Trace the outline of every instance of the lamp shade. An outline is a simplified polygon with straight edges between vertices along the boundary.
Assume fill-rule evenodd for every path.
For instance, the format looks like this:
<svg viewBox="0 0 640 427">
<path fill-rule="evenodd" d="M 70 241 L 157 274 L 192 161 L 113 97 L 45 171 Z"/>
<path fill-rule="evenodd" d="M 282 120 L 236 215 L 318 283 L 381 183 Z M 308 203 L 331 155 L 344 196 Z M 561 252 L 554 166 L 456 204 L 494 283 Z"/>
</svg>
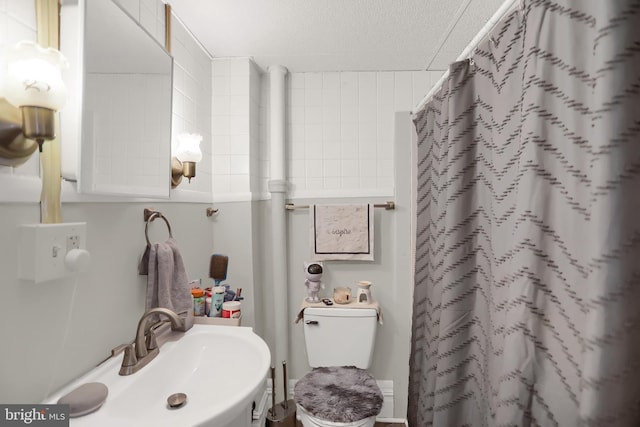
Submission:
<svg viewBox="0 0 640 427">
<path fill-rule="evenodd" d="M 200 143 L 202 140 L 202 136 L 198 134 L 183 133 L 183 134 L 178 135 L 178 145 L 176 155 L 177 159 L 183 162 L 199 162 L 202 158 L 202 153 L 200 149 Z"/>
<path fill-rule="evenodd" d="M 7 49 L 7 66 L 6 73 L 0 94 L 16 107 L 30 106 L 47 108 L 53 110 L 58 110 L 64 106 L 66 99 L 66 88 L 62 80 L 61 69 L 68 67 L 68 62 L 60 52 L 51 48 L 44 49 L 34 42 L 28 41 L 23 41 Z"/>
</svg>

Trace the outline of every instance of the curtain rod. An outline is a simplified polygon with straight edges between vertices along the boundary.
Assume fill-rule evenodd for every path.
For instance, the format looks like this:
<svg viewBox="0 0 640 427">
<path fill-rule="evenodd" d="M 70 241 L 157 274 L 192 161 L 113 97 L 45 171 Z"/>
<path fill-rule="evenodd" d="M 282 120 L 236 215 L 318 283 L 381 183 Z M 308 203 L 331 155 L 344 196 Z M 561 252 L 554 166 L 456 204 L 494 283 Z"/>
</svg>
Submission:
<svg viewBox="0 0 640 427">
<path fill-rule="evenodd" d="M 508 13 L 513 9 L 515 5 L 522 2 L 522 0 L 506 0 L 501 6 L 466 47 L 455 61 L 460 61 L 468 58 L 482 41 L 483 41 Z M 411 113 L 415 114 L 421 110 L 431 99 L 440 88 L 449 75 L 449 70 L 446 70 L 440 78 Z"/>
<path fill-rule="evenodd" d="M 376 208 L 384 208 L 387 210 L 394 210 L 395 208 L 395 202 L 393 201 L 388 201 L 388 202 L 381 204 L 374 204 L 373 206 Z M 308 209 L 310 205 L 296 205 L 289 203 L 285 205 L 285 209 L 287 210 L 304 209 Z"/>
</svg>

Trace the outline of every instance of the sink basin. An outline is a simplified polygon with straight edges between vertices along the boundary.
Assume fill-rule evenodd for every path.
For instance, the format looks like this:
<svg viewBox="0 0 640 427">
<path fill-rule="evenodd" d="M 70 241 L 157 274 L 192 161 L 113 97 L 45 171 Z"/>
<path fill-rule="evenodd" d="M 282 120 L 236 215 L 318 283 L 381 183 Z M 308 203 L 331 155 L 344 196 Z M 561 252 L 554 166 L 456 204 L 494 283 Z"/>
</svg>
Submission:
<svg viewBox="0 0 640 427">
<path fill-rule="evenodd" d="M 159 336 L 160 350 L 158 356 L 138 372 L 128 376 L 118 375 L 123 355 L 111 358 L 49 397 L 43 403 L 56 403 L 59 398 L 83 384 L 94 382 L 104 383 L 108 388 L 108 396 L 105 402 L 96 412 L 69 420 L 72 427 L 92 426 L 198 426 L 234 427 L 251 426 L 251 407 L 255 394 L 263 386 L 270 363 L 270 352 L 264 341 L 254 333 L 251 328 L 195 324 L 187 333 L 167 332 L 165 336 Z M 182 407 L 173 409 L 168 406 L 167 398 L 176 393 L 185 393 L 188 401 Z"/>
</svg>

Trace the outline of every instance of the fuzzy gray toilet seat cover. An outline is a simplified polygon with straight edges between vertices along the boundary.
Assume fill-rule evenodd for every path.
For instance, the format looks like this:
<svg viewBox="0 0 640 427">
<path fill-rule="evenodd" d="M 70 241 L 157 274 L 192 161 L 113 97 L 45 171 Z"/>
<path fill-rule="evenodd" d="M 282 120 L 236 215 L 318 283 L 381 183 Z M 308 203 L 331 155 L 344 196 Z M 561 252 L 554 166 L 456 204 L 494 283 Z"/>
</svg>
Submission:
<svg viewBox="0 0 640 427">
<path fill-rule="evenodd" d="M 379 414 L 383 403 L 383 397 L 374 377 L 364 370 L 353 366 L 345 366 L 343 367 L 321 367 L 315 368 L 296 383 L 294 390 L 296 402 L 312 415 L 321 419 L 333 422 L 349 423 L 361 420 Z"/>
</svg>

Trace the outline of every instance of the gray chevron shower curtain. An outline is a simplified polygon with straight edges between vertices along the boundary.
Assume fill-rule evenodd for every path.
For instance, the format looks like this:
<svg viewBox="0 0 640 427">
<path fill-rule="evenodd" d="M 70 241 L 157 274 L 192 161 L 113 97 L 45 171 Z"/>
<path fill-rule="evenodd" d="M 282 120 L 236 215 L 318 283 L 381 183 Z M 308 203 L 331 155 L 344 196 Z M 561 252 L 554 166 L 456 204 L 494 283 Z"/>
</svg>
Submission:
<svg viewBox="0 0 640 427">
<path fill-rule="evenodd" d="M 451 64 L 449 78 L 430 102 L 413 117 L 418 136 L 417 228 L 412 343 L 410 366 L 408 419 L 410 427 L 503 426 L 640 426 L 640 0 L 529 0 L 502 20 L 469 60 Z"/>
</svg>

